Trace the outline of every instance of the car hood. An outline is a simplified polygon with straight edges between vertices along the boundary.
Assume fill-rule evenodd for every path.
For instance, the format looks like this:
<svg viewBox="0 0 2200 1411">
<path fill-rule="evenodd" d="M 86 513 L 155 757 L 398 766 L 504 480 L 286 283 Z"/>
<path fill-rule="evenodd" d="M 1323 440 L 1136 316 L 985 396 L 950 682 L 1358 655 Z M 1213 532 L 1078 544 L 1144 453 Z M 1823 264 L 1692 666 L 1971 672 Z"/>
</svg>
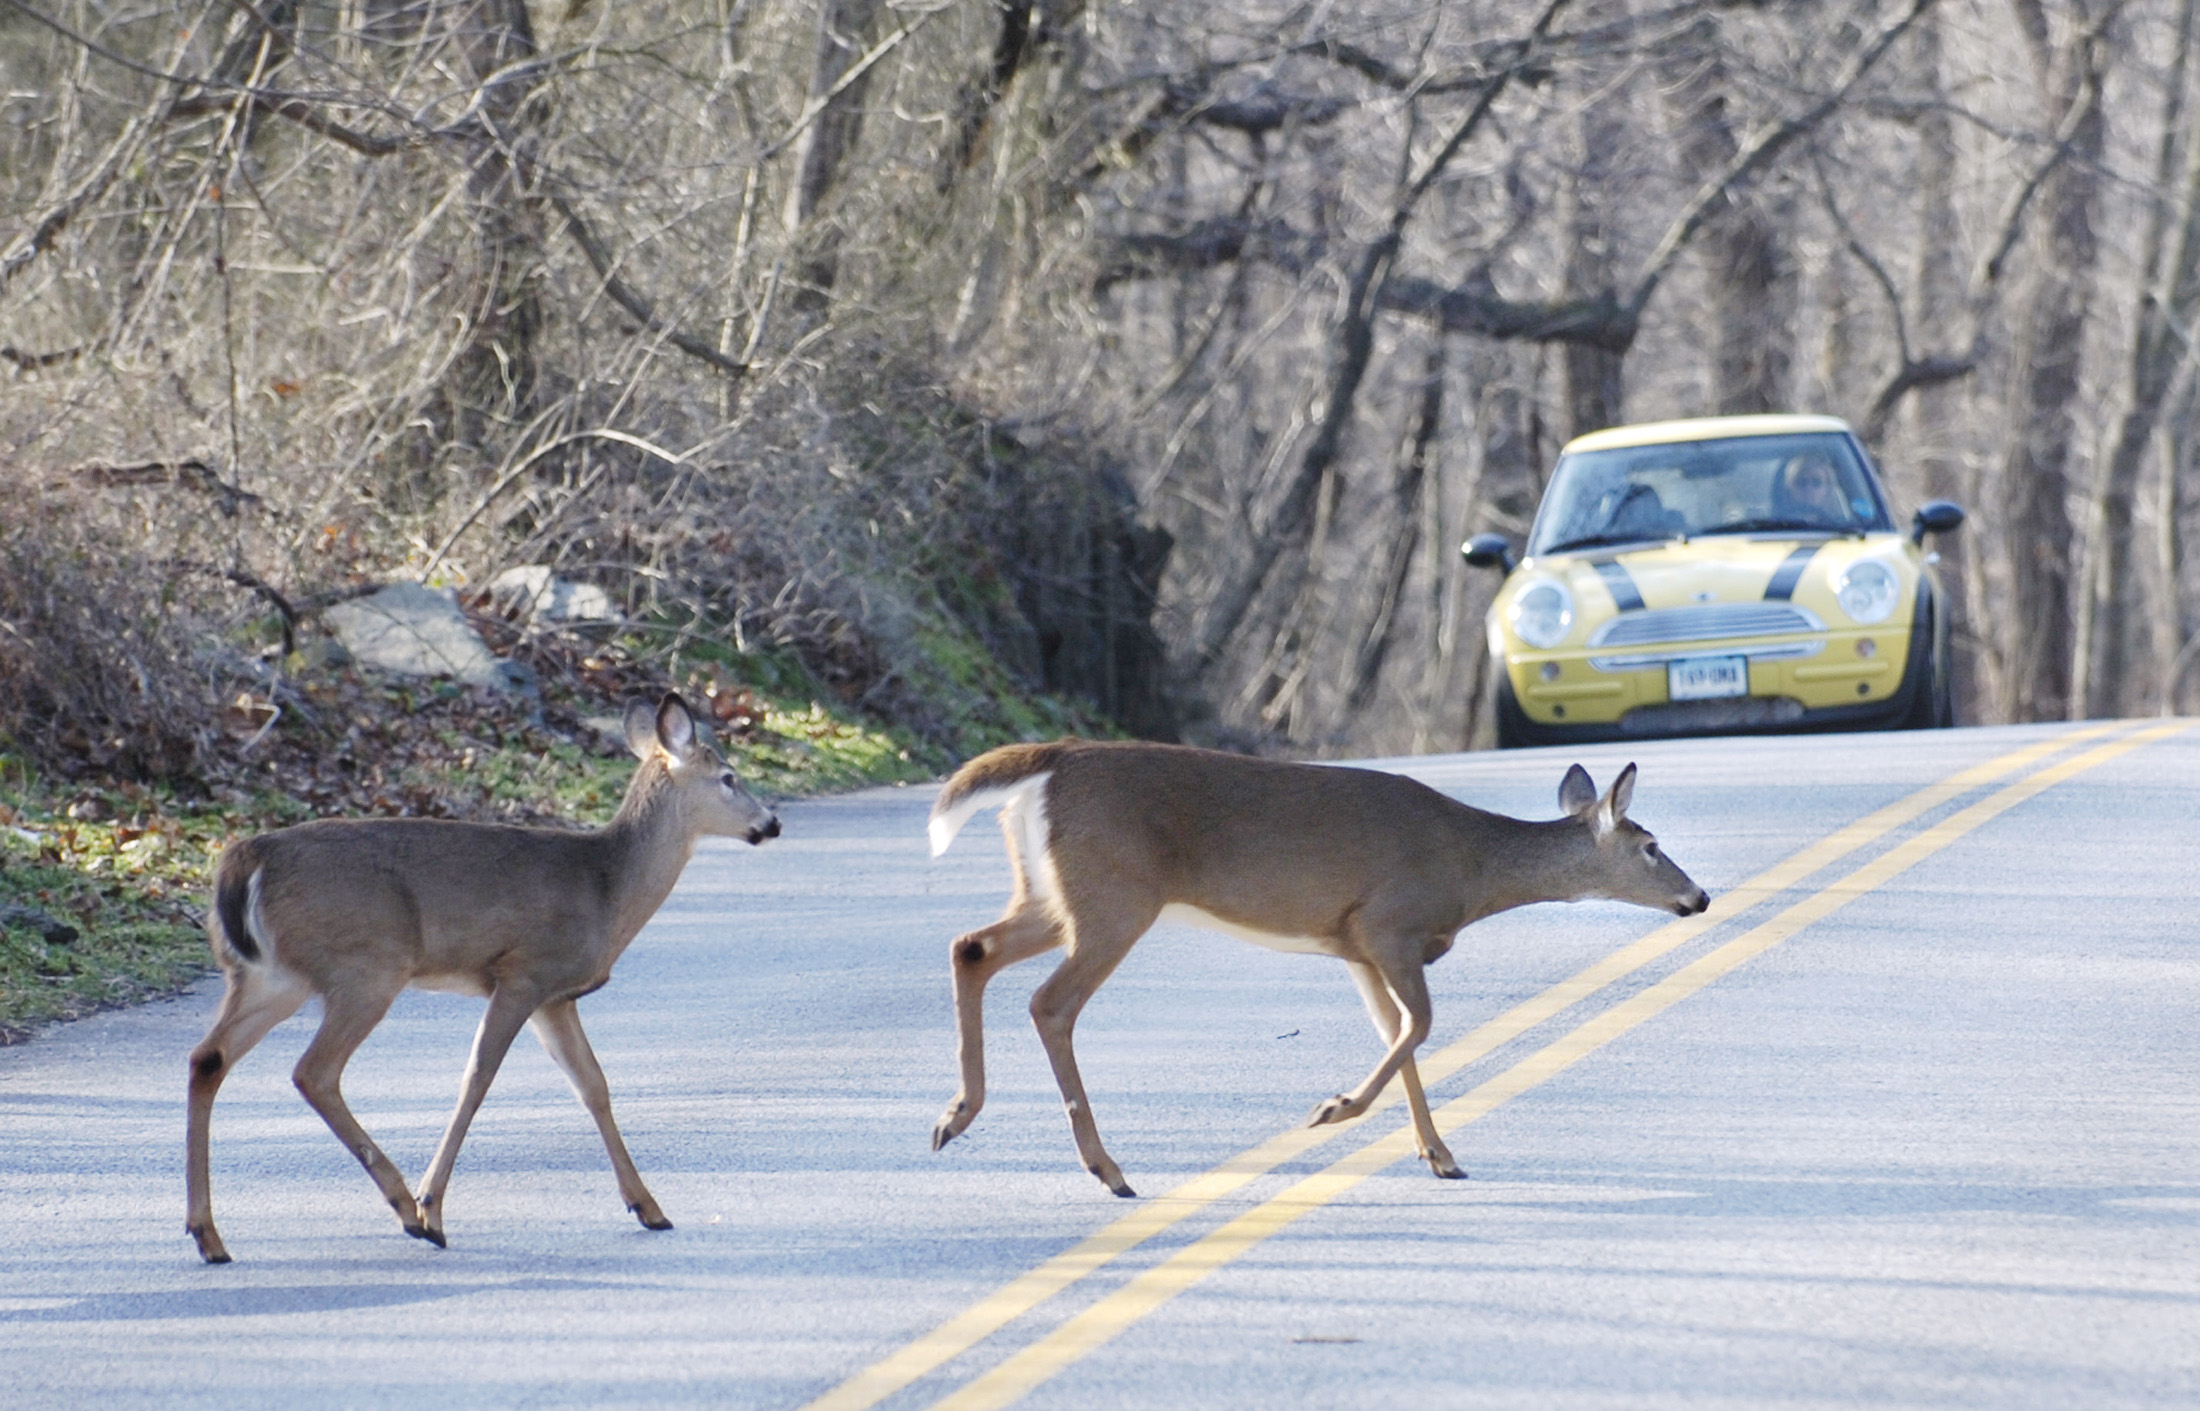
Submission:
<svg viewBox="0 0 2200 1411">
<path fill-rule="evenodd" d="M 1902 576 L 1903 540 L 1893 533 L 1858 537 L 1709 536 L 1640 547 L 1546 556 L 1521 565 L 1523 574 L 1537 570 L 1565 579 L 1580 599 L 1610 595 L 1613 610 L 1677 607 L 1696 603 L 1761 601 L 1768 597 L 1793 598 L 1803 592 L 1815 598 L 1843 568 L 1863 557 L 1882 558 Z"/>
<path fill-rule="evenodd" d="M 1883 629 L 1905 627 L 1922 568 L 1919 552 L 1899 533 L 1883 532 L 1860 537 L 1786 536 L 1706 536 L 1690 540 L 1539 556 L 1522 562 L 1499 593 L 1490 615 L 1491 632 L 1498 633 L 1513 600 L 1538 581 L 1556 580 L 1568 588 L 1575 615 L 1567 637 L 1556 650 L 1579 649 L 1599 625 L 1620 613 L 1719 604 L 1743 604 L 1786 600 L 1832 628 L 1858 627 L 1839 606 L 1835 586 L 1846 569 L 1865 558 L 1881 562 L 1896 574 L 1901 594 L 1895 615 L 1877 626 Z"/>
</svg>

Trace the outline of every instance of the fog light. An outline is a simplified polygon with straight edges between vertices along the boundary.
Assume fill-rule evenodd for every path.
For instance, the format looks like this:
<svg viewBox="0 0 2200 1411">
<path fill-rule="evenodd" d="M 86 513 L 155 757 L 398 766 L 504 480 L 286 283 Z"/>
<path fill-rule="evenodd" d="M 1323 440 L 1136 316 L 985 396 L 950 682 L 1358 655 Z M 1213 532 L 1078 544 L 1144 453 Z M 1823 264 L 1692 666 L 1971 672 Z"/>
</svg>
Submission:
<svg viewBox="0 0 2200 1411">
<path fill-rule="evenodd" d="M 1565 707 L 1561 704 L 1553 705 L 1553 713 L 1555 717 L 1562 718 L 1566 715 Z"/>
<path fill-rule="evenodd" d="M 1540 669 L 1540 676 L 1542 680 L 1547 682 L 1557 680 L 1560 675 L 1561 669 L 1557 662 L 1544 662 Z"/>
<path fill-rule="evenodd" d="M 1855 645 L 1855 653 L 1858 658 L 1869 659 L 1875 656 L 1877 650 L 1875 640 L 1868 638 L 1858 639 Z"/>
<path fill-rule="evenodd" d="M 1858 696 L 1864 696 L 1869 694 L 1869 683 L 1865 682 L 1859 682 L 1856 689 Z"/>
</svg>

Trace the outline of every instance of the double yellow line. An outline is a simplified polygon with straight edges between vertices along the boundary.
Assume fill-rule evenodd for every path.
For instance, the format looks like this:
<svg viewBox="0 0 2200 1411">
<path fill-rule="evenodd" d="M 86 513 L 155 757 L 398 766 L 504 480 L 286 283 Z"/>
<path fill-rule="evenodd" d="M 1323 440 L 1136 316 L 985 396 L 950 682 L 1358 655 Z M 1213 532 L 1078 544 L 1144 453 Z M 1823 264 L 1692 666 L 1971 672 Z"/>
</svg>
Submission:
<svg viewBox="0 0 2200 1411">
<path fill-rule="evenodd" d="M 1812 924 L 1885 883 L 2007 810 L 2058 783 L 2190 725 L 2174 721 L 2126 733 L 2128 725 L 2108 724 L 2064 732 L 1953 774 L 1830 834 L 1721 895 L 1717 918 L 1708 913 L 1671 922 L 1492 1020 L 1420 1063 L 1426 1086 L 1434 1084 L 1702 935 L 1714 925 L 1776 895 L 1937 808 L 2077 744 L 2114 734 L 2119 737 L 2032 773 L 1935 823 L 1823 888 L 1605 1011 L 1436 1111 L 1437 1125 L 1447 1136 L 1540 1084 Z M 974 1346 L 1023 1314 L 1134 1248 L 1298 1156 L 1355 1130 L 1397 1099 L 1388 1093 L 1364 1117 L 1348 1124 L 1286 1131 L 1175 1188 L 1017 1279 L 808 1404 L 802 1411 L 864 1411 Z M 963 1411 L 1006 1407 L 1256 1244 L 1415 1151 L 1411 1127 L 1405 1125 L 1365 1145 L 1179 1250 L 933 1405 Z"/>
</svg>

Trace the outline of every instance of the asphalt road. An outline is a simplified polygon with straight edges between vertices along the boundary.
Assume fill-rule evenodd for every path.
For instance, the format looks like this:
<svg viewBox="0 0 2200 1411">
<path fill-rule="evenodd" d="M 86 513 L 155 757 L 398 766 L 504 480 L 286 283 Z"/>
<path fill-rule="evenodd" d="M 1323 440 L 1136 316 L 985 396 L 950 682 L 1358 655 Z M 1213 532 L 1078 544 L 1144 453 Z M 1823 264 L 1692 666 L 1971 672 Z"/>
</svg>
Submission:
<svg viewBox="0 0 2200 1411">
<path fill-rule="evenodd" d="M 1436 1030 L 1425 1050 L 1457 1068 L 1430 1085 L 1471 1181 L 1439 1182 L 1397 1145 L 1395 1107 L 1305 1149 L 1246 1158 L 1368 1070 L 1380 1049 L 1341 967 L 1188 930 L 1150 934 L 1087 1010 L 1077 1037 L 1099 1127 L 1142 1200 L 1118 1201 L 1080 1169 L 1023 1002 L 1051 960 L 1008 971 L 990 995 L 991 1102 L 968 1135 L 934 1155 L 927 1135 L 954 1084 L 946 941 L 998 914 L 1007 878 L 997 831 L 982 818 L 936 863 L 925 856 L 926 788 L 786 805 L 786 836 L 762 848 L 709 844 L 605 989 L 581 1004 L 636 1160 L 677 1229 L 646 1233 L 622 1209 L 594 1130 L 551 1062 L 523 1037 L 474 1125 L 449 1194 L 447 1251 L 410 1239 L 288 1080 L 314 1011 L 276 1030 L 224 1087 L 214 1124 L 214 1201 L 235 1265 L 202 1267 L 182 1226 L 184 1056 L 209 1021 L 219 988 L 67 1026 L 0 1054 L 0 1399 L 10 1406 L 566 1405 L 1183 1407 L 2194 1406 L 2200 1393 L 2200 731 L 2142 737 L 2137 723 L 2078 739 L 2070 727 L 1642 745 L 1397 762 L 1478 806 L 1549 818 L 1565 763 L 1578 756 L 1602 784 L 1630 757 L 1642 763 L 1633 812 L 1718 900 L 1700 928 L 1608 903 L 1535 907 L 1479 923 L 1433 971 Z M 479 1002 L 411 993 L 353 1060 L 346 1096 L 394 1159 L 417 1179 L 453 1102 Z M 1819 851 L 1756 894 L 1735 889 L 1814 845 Z M 1611 956 L 1604 988 L 1552 989 Z"/>
</svg>

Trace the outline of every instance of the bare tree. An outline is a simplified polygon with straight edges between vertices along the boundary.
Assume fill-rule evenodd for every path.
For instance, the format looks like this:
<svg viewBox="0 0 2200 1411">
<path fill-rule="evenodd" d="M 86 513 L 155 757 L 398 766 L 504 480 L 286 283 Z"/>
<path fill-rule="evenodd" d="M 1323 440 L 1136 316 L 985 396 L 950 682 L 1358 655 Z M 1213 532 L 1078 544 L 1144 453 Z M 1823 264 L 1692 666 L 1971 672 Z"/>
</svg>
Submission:
<svg viewBox="0 0 2200 1411">
<path fill-rule="evenodd" d="M 1701 232 L 1713 350 L 1712 410 L 1724 414 L 1774 411 L 1788 405 L 1798 307 L 1796 274 L 1782 232 L 1792 224 L 1762 187 L 1753 190 L 1721 182 Z M 1698 181 L 1709 181 L 1733 164 L 1742 147 L 1729 119 L 1727 99 L 1732 86 L 1718 17 L 1707 13 L 1696 20 L 1667 61 L 1666 99 L 1673 109 L 1683 172 Z"/>
<path fill-rule="evenodd" d="M 2095 15 L 2081 11 L 2074 18 L 2097 22 L 2058 39 L 2052 17 L 2037 0 L 2012 0 L 2012 8 L 2031 53 L 2038 87 L 2059 121 L 2071 154 L 2046 179 L 2030 292 L 2017 322 L 2010 427 L 2002 454 L 2001 479 L 2007 511 L 2011 631 L 2000 688 L 2002 711 L 2013 718 L 2058 718 L 2071 708 L 2071 577 L 2074 537 L 2067 507 L 2076 437 L 2075 410 L 2082 391 L 2083 338 L 2093 302 L 2100 248 L 2096 221 L 2106 129 L 2102 100 L 2106 45 Z"/>
<path fill-rule="evenodd" d="M 2075 642 L 2074 714 L 2126 714 L 2148 707 L 2159 671 L 2141 672 L 2140 656 L 2152 646 L 2135 570 L 2134 513 L 2139 476 L 2175 386 L 2191 363 L 2193 330 L 2200 325 L 2200 144 L 2186 140 L 2180 172 L 2178 144 L 2185 135 L 2185 103 L 2196 10 L 2193 0 L 2184 0 L 2176 19 L 2175 44 L 2166 82 L 2151 201 L 2138 268 L 2142 282 L 2120 418 L 2090 498 L 2085 577 Z M 2174 563 L 2164 589 L 2174 597 Z M 2174 518 L 2174 504 L 2166 507 L 2165 522 Z"/>
<path fill-rule="evenodd" d="M 870 66 L 858 67 L 870 45 L 880 0 L 827 0 L 819 7 L 817 43 L 805 110 L 815 113 L 795 144 L 784 220 L 791 239 L 802 242 L 804 259 L 796 281 L 796 308 L 812 315 L 823 312 L 838 277 L 841 233 L 834 223 L 812 226 L 858 141 L 870 79 Z"/>
</svg>

